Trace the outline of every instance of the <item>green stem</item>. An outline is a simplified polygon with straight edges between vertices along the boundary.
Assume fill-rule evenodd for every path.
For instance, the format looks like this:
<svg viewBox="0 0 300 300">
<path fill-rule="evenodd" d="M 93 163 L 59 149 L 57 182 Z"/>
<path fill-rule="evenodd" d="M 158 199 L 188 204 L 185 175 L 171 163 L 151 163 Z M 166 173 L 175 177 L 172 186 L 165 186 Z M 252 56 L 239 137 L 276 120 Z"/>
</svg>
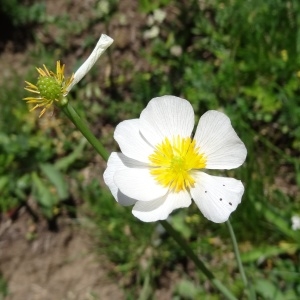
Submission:
<svg viewBox="0 0 300 300">
<path fill-rule="evenodd" d="M 179 245 L 186 253 L 189 258 L 194 262 L 198 269 L 202 271 L 205 275 L 214 285 L 227 299 L 232 300 L 237 300 L 237 298 L 217 279 L 214 276 L 205 266 L 201 260 L 197 257 L 193 251 L 188 245 L 187 243 L 179 234 L 168 222 L 164 221 L 160 221 L 162 225 L 166 230 L 175 240 Z M 74 108 L 68 103 L 61 108 L 66 115 L 74 124 L 77 128 L 90 143 L 101 156 L 106 162 L 109 156 L 106 150 L 96 137 L 95 137 L 86 124 L 80 117 Z"/>
<path fill-rule="evenodd" d="M 245 288 L 247 288 L 249 292 L 249 298 L 253 300 L 257 298 L 256 297 L 254 290 L 250 288 L 248 280 L 242 263 L 240 254 L 236 238 L 233 228 L 229 220 L 225 222 L 226 223 L 228 227 L 232 242 L 235 255 L 237 262 L 238 267 L 244 284 Z"/>
<path fill-rule="evenodd" d="M 108 153 L 102 144 L 94 135 L 90 130 L 86 124 L 80 117 L 74 108 L 68 103 L 65 106 L 61 107 L 61 108 L 66 115 L 73 123 L 77 128 L 89 142 L 103 159 L 107 162 L 109 155 Z"/>
<path fill-rule="evenodd" d="M 173 227 L 166 221 L 162 220 L 163 221 L 159 221 L 166 230 L 174 239 L 178 244 L 185 252 L 189 258 L 193 261 L 199 270 L 203 272 L 203 273 L 213 284 L 227 299 L 232 300 L 237 300 L 237 299 L 219 280 L 215 278 L 213 274 L 208 270 L 204 264 L 196 255 L 193 251 L 188 245 L 187 243 Z"/>
</svg>

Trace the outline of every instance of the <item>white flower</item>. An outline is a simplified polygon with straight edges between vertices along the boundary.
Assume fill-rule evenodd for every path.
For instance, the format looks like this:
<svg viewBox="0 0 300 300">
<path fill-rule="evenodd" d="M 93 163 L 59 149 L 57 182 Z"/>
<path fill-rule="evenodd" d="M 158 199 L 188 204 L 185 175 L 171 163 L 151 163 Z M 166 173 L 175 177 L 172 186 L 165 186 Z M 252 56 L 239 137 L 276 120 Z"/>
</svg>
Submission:
<svg viewBox="0 0 300 300">
<path fill-rule="evenodd" d="M 243 184 L 238 180 L 231 178 L 212 176 L 201 171 L 201 169 L 231 169 L 239 167 L 245 160 L 247 151 L 244 145 L 235 132 L 228 117 L 221 112 L 213 111 L 206 112 L 201 118 L 193 138 L 191 137 L 194 126 L 194 112 L 190 102 L 174 96 L 163 96 L 152 99 L 142 112 L 139 119 L 125 120 L 116 127 L 114 137 L 123 153 L 112 153 L 108 161 L 107 168 L 104 174 L 104 179 L 116 200 L 122 205 L 134 205 L 132 213 L 142 221 L 149 222 L 166 219 L 173 210 L 182 207 L 189 207 L 192 198 L 198 207 L 206 218 L 214 222 L 219 223 L 226 221 L 241 201 L 244 190 Z"/>
<path fill-rule="evenodd" d="M 291 219 L 292 223 L 292 229 L 295 230 L 299 230 L 300 228 L 300 217 L 296 215 L 294 217 L 293 215 Z"/>
</svg>

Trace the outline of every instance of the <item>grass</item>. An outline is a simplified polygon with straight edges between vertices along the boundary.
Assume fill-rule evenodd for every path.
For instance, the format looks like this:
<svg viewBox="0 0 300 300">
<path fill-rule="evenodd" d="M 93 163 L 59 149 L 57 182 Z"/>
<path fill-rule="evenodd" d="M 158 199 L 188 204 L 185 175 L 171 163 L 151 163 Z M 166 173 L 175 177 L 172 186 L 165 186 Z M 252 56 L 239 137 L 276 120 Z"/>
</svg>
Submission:
<svg viewBox="0 0 300 300">
<path fill-rule="evenodd" d="M 242 203 L 231 219 L 240 247 L 247 274 L 261 299 L 295 299 L 300 297 L 299 270 L 299 255 L 300 243 L 299 232 L 291 230 L 291 217 L 296 214 L 300 215 L 300 162 L 299 158 L 300 136 L 299 126 L 300 112 L 299 103 L 300 41 L 298 31 L 300 8 L 297 0 L 239 1 L 210 1 L 206 2 L 190 1 L 176 2 L 159 0 L 154 3 L 139 0 L 139 15 L 146 19 L 157 7 L 167 12 L 166 17 L 162 22 L 138 28 L 142 33 L 155 25 L 159 25 L 159 34 L 150 40 L 143 40 L 135 59 L 142 62 L 146 67 L 126 77 L 127 72 L 135 66 L 128 56 L 117 62 L 113 58 L 118 49 L 112 47 L 109 52 L 111 69 L 119 71 L 99 81 L 105 67 L 95 68 L 72 93 L 72 101 L 110 150 L 116 147 L 112 139 L 112 130 L 121 120 L 136 117 L 152 97 L 167 94 L 182 96 L 191 102 L 198 118 L 209 108 L 225 111 L 248 150 L 247 162 L 240 168 L 225 174 L 241 179 L 246 187 Z M 25 104 L 20 101 L 25 95 L 22 85 L 23 78 L 13 76 L 9 85 L 2 84 L 0 91 L 2 112 L 0 123 L 0 211 L 7 212 L 25 202 L 29 196 L 34 196 L 45 218 L 52 220 L 70 208 L 68 198 L 84 199 L 89 206 L 86 213 L 99 228 L 99 248 L 117 265 L 113 273 L 120 278 L 129 299 L 148 299 L 162 283 L 169 270 L 177 275 L 173 296 L 178 299 L 219 299 L 217 294 L 211 287 L 207 288 L 206 280 L 191 267 L 184 254 L 157 224 L 142 224 L 131 215 L 130 208 L 119 207 L 105 188 L 99 184 L 99 174 L 89 181 L 84 180 L 82 173 L 84 166 L 94 160 L 94 156 L 59 111 L 52 117 L 37 121 L 33 114 L 28 114 Z M 202 217 L 196 207 L 192 206 L 188 209 L 175 212 L 171 219 L 173 226 L 182 233 L 199 256 L 210 265 L 217 277 L 233 290 L 240 300 L 243 296 L 241 279 L 232 256 L 232 248 L 226 225 L 211 224 Z M 38 30 L 48 29 L 52 21 L 39 15 L 36 21 L 40 27 L 32 27 L 33 51 L 25 53 L 30 61 L 41 61 L 40 52 L 45 62 L 53 62 L 57 59 L 74 55 L 63 44 L 63 40 L 53 41 L 50 50 L 34 38 Z M 76 28 L 76 34 L 85 40 L 86 48 L 92 50 L 91 37 L 85 32 L 99 21 L 109 25 L 118 11 L 114 3 L 113 9 L 103 16 L 96 15 L 93 20 L 86 20 L 85 26 Z M 65 36 L 72 36 L 70 20 L 65 15 L 55 26 Z M 69 177 L 78 180 L 79 185 L 75 191 L 68 189 Z M 31 81 L 34 65 L 27 69 L 26 80 Z M 19 19 L 28 25 L 30 21 L 24 17 Z"/>
<path fill-rule="evenodd" d="M 6 299 L 4 298 L 8 295 L 9 291 L 8 288 L 8 284 L 6 280 L 3 277 L 1 273 L 0 276 L 0 299 Z"/>
</svg>

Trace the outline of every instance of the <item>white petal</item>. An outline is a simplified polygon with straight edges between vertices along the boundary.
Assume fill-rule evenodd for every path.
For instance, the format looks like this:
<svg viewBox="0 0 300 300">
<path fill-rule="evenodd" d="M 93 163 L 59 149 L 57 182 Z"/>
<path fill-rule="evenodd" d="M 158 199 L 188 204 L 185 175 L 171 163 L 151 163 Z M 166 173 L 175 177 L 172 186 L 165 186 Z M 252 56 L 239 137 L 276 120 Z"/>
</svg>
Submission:
<svg viewBox="0 0 300 300">
<path fill-rule="evenodd" d="M 89 71 L 98 59 L 107 48 L 113 43 L 113 39 L 108 36 L 104 34 L 102 34 L 99 40 L 94 49 L 90 55 L 87 59 L 74 74 L 74 79 L 67 91 L 67 94 L 71 89 L 71 88 L 81 80 Z"/>
<path fill-rule="evenodd" d="M 207 111 L 200 119 L 194 138 L 196 141 L 198 147 L 200 147 L 200 152 L 205 154 L 207 157 L 207 162 L 206 169 L 230 169 L 238 167 L 244 162 L 247 154 L 246 147 L 237 135 L 232 126 L 229 118 L 223 113 L 215 111 Z"/>
<path fill-rule="evenodd" d="M 131 120 L 127 120 L 120 123 L 117 126 L 114 133 L 114 137 L 118 144 L 123 154 L 133 159 L 138 160 L 142 162 L 149 163 L 149 158 L 148 160 L 149 155 L 153 153 L 154 148 L 149 145 L 145 140 L 141 134 L 139 130 L 140 120 L 138 119 L 133 119 Z"/>
<path fill-rule="evenodd" d="M 125 206 L 132 205 L 136 203 L 136 200 L 129 197 L 120 192 L 113 179 L 116 172 L 116 171 L 121 170 L 130 166 L 135 168 L 138 164 L 137 162 L 129 158 L 128 158 L 121 153 L 119 153 L 113 152 L 110 156 L 107 163 L 107 167 L 103 175 L 104 181 L 109 188 L 112 194 L 116 200 L 118 202 L 122 205 Z"/>
<path fill-rule="evenodd" d="M 244 187 L 241 181 L 231 178 L 213 176 L 206 174 L 202 172 L 198 172 L 195 177 L 196 182 L 195 187 L 190 190 L 193 199 L 200 210 L 206 218 L 216 223 L 221 223 L 227 221 L 231 213 L 235 210 L 237 206 L 241 201 L 242 196 L 244 192 Z"/>
<path fill-rule="evenodd" d="M 142 134 L 150 144 L 154 146 L 163 141 L 166 136 L 170 138 L 178 135 L 182 137 L 190 137 L 194 126 L 194 112 L 191 104 L 187 101 L 181 98 L 173 96 L 163 96 L 161 97 L 153 98 L 142 112 L 140 116 L 140 130 Z"/>
<path fill-rule="evenodd" d="M 149 168 L 140 168 L 125 168 L 121 170 L 116 171 L 114 177 L 114 181 L 117 186 L 121 192 L 131 198 L 135 199 L 139 201 L 149 201 L 163 197 L 168 192 L 168 188 L 166 188 L 157 183 L 154 178 L 150 173 Z"/>
<path fill-rule="evenodd" d="M 135 204 L 132 211 L 133 215 L 142 221 L 147 222 L 154 222 L 159 220 L 163 220 L 167 219 L 170 213 L 174 210 L 179 208 L 186 207 L 190 206 L 191 202 L 191 198 L 190 194 L 186 191 L 182 191 L 178 193 L 169 193 L 163 197 L 152 201 L 143 202 L 139 201 Z"/>
</svg>

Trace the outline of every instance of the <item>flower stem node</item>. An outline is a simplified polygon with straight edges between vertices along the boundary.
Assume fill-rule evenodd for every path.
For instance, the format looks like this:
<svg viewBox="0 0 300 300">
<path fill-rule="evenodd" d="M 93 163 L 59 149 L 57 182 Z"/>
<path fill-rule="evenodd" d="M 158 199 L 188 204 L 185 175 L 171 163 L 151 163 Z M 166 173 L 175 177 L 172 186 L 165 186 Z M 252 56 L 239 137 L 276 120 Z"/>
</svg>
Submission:
<svg viewBox="0 0 300 300">
<path fill-rule="evenodd" d="M 66 97 L 62 97 L 58 103 L 58 106 L 62 107 L 67 105 L 68 103 L 68 98 Z"/>
</svg>

